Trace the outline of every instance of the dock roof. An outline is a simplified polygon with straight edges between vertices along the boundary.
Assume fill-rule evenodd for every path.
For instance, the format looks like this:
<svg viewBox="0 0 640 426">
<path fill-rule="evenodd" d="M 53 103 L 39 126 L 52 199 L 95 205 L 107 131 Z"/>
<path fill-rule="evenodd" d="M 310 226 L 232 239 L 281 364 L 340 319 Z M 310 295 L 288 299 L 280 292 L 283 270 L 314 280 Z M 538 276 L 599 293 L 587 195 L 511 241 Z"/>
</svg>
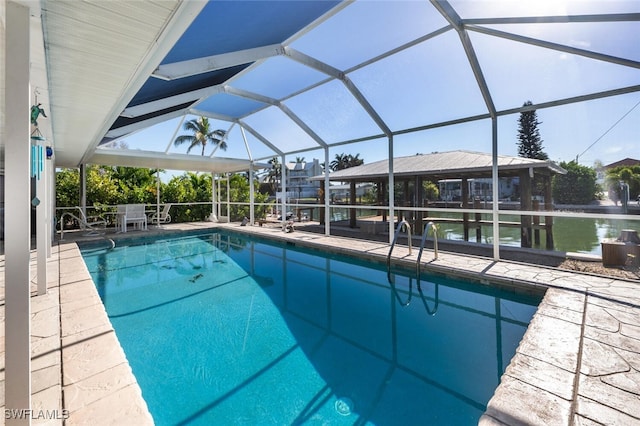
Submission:
<svg viewBox="0 0 640 426">
<path fill-rule="evenodd" d="M 490 177 L 492 172 L 492 155 L 487 153 L 459 150 L 454 151 L 440 152 L 394 158 L 393 165 L 394 177 L 424 176 L 434 179 Z M 536 169 L 537 173 L 556 174 L 565 174 L 566 170 L 551 161 L 499 155 L 497 159 L 499 176 L 517 176 L 522 169 Z M 329 179 L 333 181 L 373 181 L 387 178 L 389 173 L 389 164 L 387 159 L 329 173 Z"/>
</svg>

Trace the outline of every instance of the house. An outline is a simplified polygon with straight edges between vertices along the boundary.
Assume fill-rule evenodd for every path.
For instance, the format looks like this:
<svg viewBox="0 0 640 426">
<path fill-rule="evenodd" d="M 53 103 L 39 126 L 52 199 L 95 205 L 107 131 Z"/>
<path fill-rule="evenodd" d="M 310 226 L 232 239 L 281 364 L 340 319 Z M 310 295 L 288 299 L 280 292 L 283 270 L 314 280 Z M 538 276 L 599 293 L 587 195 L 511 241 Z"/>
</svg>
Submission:
<svg viewBox="0 0 640 426">
<path fill-rule="evenodd" d="M 310 162 L 290 162 L 285 165 L 286 169 L 286 182 L 287 194 L 289 198 L 314 198 L 318 196 L 318 191 L 320 187 L 320 181 L 310 181 L 310 177 L 322 175 L 323 171 L 318 159 L 314 159 Z"/>
<path fill-rule="evenodd" d="M 640 160 L 638 160 L 630 158 L 626 158 L 609 164 L 604 166 L 605 171 L 616 167 L 625 166 L 635 166 L 640 165 Z"/>
</svg>

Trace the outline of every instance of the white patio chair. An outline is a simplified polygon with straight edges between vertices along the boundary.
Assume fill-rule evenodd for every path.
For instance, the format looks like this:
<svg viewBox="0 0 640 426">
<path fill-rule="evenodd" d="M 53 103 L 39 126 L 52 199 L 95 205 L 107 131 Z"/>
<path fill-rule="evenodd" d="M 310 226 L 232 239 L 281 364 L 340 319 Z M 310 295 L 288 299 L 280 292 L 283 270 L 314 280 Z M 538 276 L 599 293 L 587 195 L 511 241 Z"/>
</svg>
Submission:
<svg viewBox="0 0 640 426">
<path fill-rule="evenodd" d="M 68 211 L 61 216 L 60 223 L 60 231 L 61 235 L 59 239 L 64 240 L 64 224 L 67 217 L 74 219 L 78 224 L 81 230 L 86 232 L 82 235 L 88 236 L 103 235 L 106 231 L 106 220 L 100 216 L 92 216 L 86 217 L 82 209 L 77 207 L 78 215 L 76 215 Z"/>
<path fill-rule="evenodd" d="M 172 203 L 167 203 L 169 204 L 164 204 L 162 209 L 159 213 L 159 216 L 157 211 L 149 214 L 148 219 L 149 223 L 154 224 L 158 224 L 162 223 L 165 224 L 171 222 L 171 217 L 169 213 Z"/>
</svg>

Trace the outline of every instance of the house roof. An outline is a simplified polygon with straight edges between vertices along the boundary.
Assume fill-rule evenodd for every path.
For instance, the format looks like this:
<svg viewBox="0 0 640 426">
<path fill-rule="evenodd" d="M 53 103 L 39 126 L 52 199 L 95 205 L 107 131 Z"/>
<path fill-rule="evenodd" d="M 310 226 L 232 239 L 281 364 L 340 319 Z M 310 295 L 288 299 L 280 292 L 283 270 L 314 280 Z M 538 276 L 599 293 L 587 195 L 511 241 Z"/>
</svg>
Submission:
<svg viewBox="0 0 640 426">
<path fill-rule="evenodd" d="M 640 160 L 638 160 L 630 158 L 626 158 L 609 164 L 604 166 L 605 169 L 608 169 L 621 166 L 633 166 L 638 165 L 640 164 Z"/>
<path fill-rule="evenodd" d="M 492 176 L 492 155 L 487 153 L 458 150 L 456 151 L 442 152 L 394 158 L 393 165 L 394 178 L 421 176 L 434 179 L 486 177 Z M 544 173 L 565 174 L 566 170 L 551 161 L 540 160 L 506 156 L 498 156 L 497 160 L 499 176 L 517 176 L 521 170 L 532 168 Z M 389 161 L 383 160 L 329 173 L 329 179 L 335 181 L 372 181 L 389 178 Z"/>
</svg>

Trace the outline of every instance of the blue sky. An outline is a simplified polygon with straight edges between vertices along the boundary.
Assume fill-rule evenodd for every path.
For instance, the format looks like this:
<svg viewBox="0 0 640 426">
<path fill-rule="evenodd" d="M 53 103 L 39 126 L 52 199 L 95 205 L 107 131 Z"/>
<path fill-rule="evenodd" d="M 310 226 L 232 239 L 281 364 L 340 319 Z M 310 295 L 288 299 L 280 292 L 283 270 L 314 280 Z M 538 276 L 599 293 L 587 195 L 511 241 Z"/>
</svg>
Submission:
<svg viewBox="0 0 640 426">
<path fill-rule="evenodd" d="M 487 109 L 457 34 L 451 30 L 394 55 L 352 71 L 347 74 L 390 128 L 395 131 L 486 113 Z M 640 69 L 633 68 L 494 37 L 471 31 L 469 35 L 497 111 L 518 107 L 528 100 L 537 103 L 640 84 Z M 291 43 L 291 47 L 344 71 L 380 54 L 446 25 L 445 21 L 428 2 L 359 1 L 347 7 L 335 16 Z M 596 160 L 606 164 L 628 157 L 640 159 L 640 92 L 537 111 L 545 151 L 553 161 L 571 161 L 578 157 L 581 164 L 591 166 Z M 332 81 L 282 101 L 285 105 L 301 118 L 324 140 L 331 144 L 382 132 L 339 81 Z M 600 23 L 490 25 L 491 28 L 640 62 L 640 23 Z M 585 14 L 605 12 L 640 12 L 640 1 L 591 0 L 573 1 L 485 1 L 451 0 L 451 4 L 464 19 L 500 16 Z M 488 119 L 395 137 L 394 152 L 396 156 L 462 149 L 491 152 L 491 125 Z M 326 78 L 323 74 L 284 57 L 273 57 L 230 82 L 231 86 L 279 99 Z M 248 124 L 285 151 L 315 147 L 316 143 L 276 107 L 270 107 L 244 118 Z M 175 119 L 123 138 L 131 149 L 185 152 L 170 145 L 180 119 Z M 388 151 L 386 139 L 330 148 L 330 159 L 341 153 L 359 154 L 367 162 L 385 159 Z M 499 154 L 516 155 L 517 118 L 516 114 L 500 117 L 498 123 Z M 253 104 L 224 94 L 201 103 L 197 108 L 216 113 L 239 113 Z M 247 158 L 247 150 L 239 126 L 234 126 L 229 135 L 229 150 L 216 152 L 215 156 Z M 270 158 L 274 153 L 249 133 L 245 132 L 252 158 Z M 324 159 L 324 151 L 316 150 L 288 155 L 288 161 L 299 157 Z M 214 128 L 230 129 L 231 123 L 212 119 Z"/>
</svg>

